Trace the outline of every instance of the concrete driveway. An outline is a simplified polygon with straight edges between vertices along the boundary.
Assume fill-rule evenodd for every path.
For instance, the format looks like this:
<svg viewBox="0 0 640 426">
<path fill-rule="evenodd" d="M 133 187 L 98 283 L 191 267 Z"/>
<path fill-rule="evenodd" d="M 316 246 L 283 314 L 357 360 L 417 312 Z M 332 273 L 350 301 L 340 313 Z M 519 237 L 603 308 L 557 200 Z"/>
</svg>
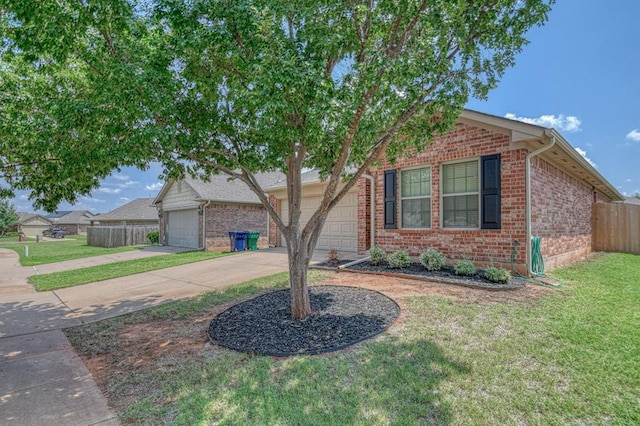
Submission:
<svg viewBox="0 0 640 426">
<path fill-rule="evenodd" d="M 240 253 L 236 255 L 48 292 L 37 292 L 26 281 L 29 275 L 77 268 L 148 256 L 137 251 L 35 267 L 20 267 L 17 254 L 10 250 L 0 248 L 0 424 L 13 425 L 119 425 L 118 420 L 86 368 L 69 343 L 61 329 L 142 309 L 164 302 L 192 297 L 201 293 L 287 270 L 287 254 L 282 248 Z M 323 260 L 327 254 L 320 252 L 315 255 L 315 260 Z"/>
</svg>

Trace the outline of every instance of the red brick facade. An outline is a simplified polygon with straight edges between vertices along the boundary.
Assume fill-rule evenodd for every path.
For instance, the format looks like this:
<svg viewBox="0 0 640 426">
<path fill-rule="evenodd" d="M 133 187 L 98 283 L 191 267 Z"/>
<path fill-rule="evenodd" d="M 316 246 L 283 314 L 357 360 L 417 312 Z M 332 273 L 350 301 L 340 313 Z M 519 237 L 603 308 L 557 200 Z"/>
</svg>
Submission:
<svg viewBox="0 0 640 426">
<path fill-rule="evenodd" d="M 518 243 L 515 260 L 519 264 L 525 264 L 525 245 L 526 227 L 524 206 L 525 202 L 525 166 L 526 150 L 511 150 L 508 136 L 460 123 L 454 130 L 435 140 L 422 152 L 407 155 L 399 159 L 392 165 L 384 160 L 376 170 L 369 172 L 376 179 L 376 210 L 375 225 L 376 229 L 375 244 L 388 252 L 401 248 L 407 249 L 411 255 L 418 255 L 429 247 L 434 247 L 441 251 L 450 259 L 468 258 L 480 263 L 492 263 L 498 265 L 509 265 L 515 239 Z M 494 230 L 474 229 L 446 229 L 441 226 L 440 191 L 441 164 L 448 162 L 473 160 L 489 154 L 501 154 L 501 218 L 502 224 L 501 229 Z M 431 170 L 431 229 L 401 229 L 398 223 L 398 229 L 384 229 L 383 194 L 383 171 L 394 168 L 400 170 L 417 166 L 429 166 Z M 368 222 L 369 204 L 363 201 L 358 207 L 359 221 L 363 224 Z M 364 239 L 359 242 L 359 251 L 363 252 L 370 247 Z M 400 203 L 397 204 L 398 215 Z"/>
<path fill-rule="evenodd" d="M 258 241 L 258 248 L 268 248 L 267 223 L 267 213 L 265 208 L 260 205 L 224 204 L 213 203 L 207 206 L 206 213 L 206 250 L 226 250 L 230 248 L 229 231 L 236 230 L 256 231 L 260 232 L 260 237 Z"/>
<path fill-rule="evenodd" d="M 583 258 L 591 252 L 592 242 L 592 203 L 607 201 L 589 186 L 540 158 L 533 158 L 531 164 L 531 197 L 532 209 L 531 226 L 532 236 L 541 236 L 541 248 L 546 268 L 553 268 Z"/>
<path fill-rule="evenodd" d="M 509 131 L 498 126 L 477 127 L 461 121 L 451 132 L 437 138 L 422 152 L 409 151 L 393 164 L 383 159 L 377 167 L 367 171 L 374 180 L 373 195 L 368 178 L 363 177 L 357 184 L 358 198 L 357 253 L 364 254 L 371 246 L 371 227 L 374 227 L 375 245 L 389 252 L 402 248 L 415 257 L 430 247 L 443 251 L 451 263 L 467 257 L 480 266 L 491 264 L 511 269 L 512 262 L 521 274 L 527 271 L 526 159 L 531 150 L 540 148 L 542 135 L 520 137 L 519 142 L 512 142 Z M 577 260 L 591 252 L 592 206 L 593 202 L 612 202 L 609 198 L 588 184 L 540 157 L 531 159 L 531 234 L 542 238 L 541 248 L 546 268 L 551 269 Z M 447 228 L 443 226 L 442 199 L 442 165 L 476 160 L 480 166 L 482 157 L 500 155 L 500 229 L 475 229 Z M 401 200 L 396 196 L 395 204 L 397 221 L 395 229 L 384 229 L 384 189 L 385 171 L 396 170 L 396 195 L 400 194 L 400 171 L 417 167 L 429 167 L 431 176 L 431 227 L 416 229 L 401 229 Z M 271 221 L 270 244 L 279 245 L 275 225 Z M 372 198 L 375 212 L 373 222 L 370 214 Z M 271 196 L 272 203 L 276 203 L 275 197 Z"/>
</svg>

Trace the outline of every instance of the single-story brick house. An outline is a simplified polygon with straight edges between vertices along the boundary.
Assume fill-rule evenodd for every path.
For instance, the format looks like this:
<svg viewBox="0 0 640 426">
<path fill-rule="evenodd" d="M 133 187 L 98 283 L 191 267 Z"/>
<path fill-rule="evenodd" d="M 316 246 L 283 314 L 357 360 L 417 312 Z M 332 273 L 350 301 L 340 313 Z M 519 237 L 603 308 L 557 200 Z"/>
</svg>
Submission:
<svg viewBox="0 0 640 426">
<path fill-rule="evenodd" d="M 229 231 L 240 230 L 248 230 L 261 232 L 257 247 L 262 248 L 268 247 L 268 214 L 255 193 L 251 191 L 245 183 L 238 180 L 229 180 L 228 175 L 212 175 L 209 182 L 187 177 L 182 180 L 168 180 L 152 203 L 158 208 L 160 219 L 160 243 L 164 245 L 212 250 L 229 249 Z M 255 174 L 257 181 L 263 187 L 269 186 L 285 178 L 281 172 Z"/>
<path fill-rule="evenodd" d="M 107 213 L 95 215 L 92 219 L 94 223 L 99 222 L 100 226 L 159 226 L 159 214 L 153 203 L 155 198 L 138 198 L 127 203 Z"/>
<path fill-rule="evenodd" d="M 63 229 L 70 235 L 75 235 L 83 233 L 86 233 L 86 228 L 90 226 L 95 214 L 86 210 L 77 210 L 75 211 L 60 211 L 47 215 L 46 218 L 52 221 L 53 225 Z"/>
<path fill-rule="evenodd" d="M 53 222 L 49 219 L 41 215 L 33 213 L 23 212 L 18 212 L 19 219 L 18 220 L 18 225 L 17 229 L 19 232 L 23 232 L 26 237 L 34 238 L 37 236 L 42 236 L 42 232 L 52 226 Z"/>
<path fill-rule="evenodd" d="M 520 271 L 525 271 L 530 263 L 530 243 L 532 235 L 541 237 L 542 254 L 547 268 L 554 268 L 581 258 L 591 252 L 592 218 L 592 204 L 598 202 L 622 202 L 625 198 L 555 130 L 465 109 L 454 129 L 441 137 L 437 137 L 424 151 L 405 155 L 392 164 L 384 159 L 360 180 L 329 216 L 316 248 L 363 253 L 375 244 L 389 252 L 403 248 L 415 256 L 431 246 L 440 250 L 452 261 L 466 257 L 480 264 L 493 264 L 509 267 L 512 261 Z M 324 185 L 313 171 L 304 178 L 303 220 L 308 219 L 317 204 Z M 267 190 L 282 216 L 287 217 L 286 186 L 276 185 Z M 275 227 L 271 223 L 270 244 L 285 245 Z"/>
</svg>

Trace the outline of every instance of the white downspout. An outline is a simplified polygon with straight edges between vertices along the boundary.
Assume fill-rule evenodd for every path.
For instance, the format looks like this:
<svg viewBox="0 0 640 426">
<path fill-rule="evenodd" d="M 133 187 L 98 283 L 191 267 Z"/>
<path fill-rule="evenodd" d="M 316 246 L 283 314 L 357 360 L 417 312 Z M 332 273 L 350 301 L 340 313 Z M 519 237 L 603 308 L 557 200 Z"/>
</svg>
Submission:
<svg viewBox="0 0 640 426">
<path fill-rule="evenodd" d="M 373 176 L 366 174 L 362 174 L 362 177 L 370 181 L 370 219 L 371 223 L 370 226 L 370 247 L 375 247 L 375 180 Z"/>
<path fill-rule="evenodd" d="M 202 224 L 203 228 L 202 233 L 202 249 L 203 251 L 207 251 L 206 242 L 206 210 L 207 206 L 211 203 L 211 200 L 209 200 L 203 205 L 202 206 L 202 213 L 203 211 L 202 218 Z"/>
<path fill-rule="evenodd" d="M 556 138 L 552 131 L 545 130 L 545 135 L 550 138 L 551 142 L 547 145 L 545 145 L 526 155 L 526 174 L 525 181 L 526 189 L 525 187 L 526 195 L 525 211 L 526 221 L 526 265 L 527 275 L 532 275 L 531 266 L 531 241 L 532 237 L 531 212 L 531 159 L 554 146 L 556 142 Z"/>
</svg>

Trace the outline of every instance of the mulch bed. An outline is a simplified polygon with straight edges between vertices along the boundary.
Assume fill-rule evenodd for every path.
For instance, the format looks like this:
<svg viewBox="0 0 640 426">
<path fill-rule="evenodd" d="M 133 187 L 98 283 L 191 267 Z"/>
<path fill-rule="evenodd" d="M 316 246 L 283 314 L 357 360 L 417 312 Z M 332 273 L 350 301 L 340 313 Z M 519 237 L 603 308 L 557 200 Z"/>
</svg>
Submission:
<svg viewBox="0 0 640 426">
<path fill-rule="evenodd" d="M 478 269 L 475 275 L 471 276 L 462 276 L 456 275 L 453 267 L 445 266 L 441 271 L 428 271 L 420 263 L 411 263 L 407 268 L 389 268 L 386 264 L 378 265 L 373 265 L 369 260 L 349 266 L 341 270 L 348 271 L 354 271 L 364 273 L 370 273 L 420 279 L 470 287 L 491 290 L 509 290 L 521 288 L 526 285 L 526 280 L 519 277 L 513 277 L 506 283 L 496 283 L 489 280 L 484 277 L 482 269 Z M 325 262 L 313 266 L 324 269 L 333 269 L 350 262 L 345 260 L 337 264 L 332 264 Z"/>
<path fill-rule="evenodd" d="M 313 314 L 303 319 L 292 319 L 290 313 L 290 293 L 289 289 L 268 293 L 235 305 L 216 316 L 209 325 L 208 334 L 211 340 L 230 349 L 264 355 L 283 356 L 306 354 L 316 354 L 338 350 L 375 336 L 386 330 L 399 317 L 400 309 L 396 302 L 379 292 L 355 287 L 329 286 L 309 287 L 311 305 Z"/>
</svg>

